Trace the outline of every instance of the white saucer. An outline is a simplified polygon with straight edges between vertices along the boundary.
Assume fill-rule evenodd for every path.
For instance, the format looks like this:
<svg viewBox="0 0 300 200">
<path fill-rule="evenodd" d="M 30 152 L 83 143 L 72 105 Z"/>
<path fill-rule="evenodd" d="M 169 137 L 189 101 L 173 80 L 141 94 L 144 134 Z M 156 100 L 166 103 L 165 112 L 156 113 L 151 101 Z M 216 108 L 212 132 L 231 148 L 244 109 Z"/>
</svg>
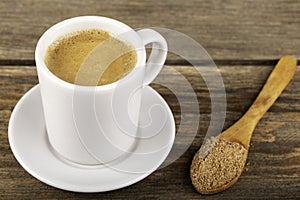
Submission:
<svg viewBox="0 0 300 200">
<path fill-rule="evenodd" d="M 151 122 L 151 126 L 156 132 L 160 126 L 159 133 L 154 135 L 149 128 L 141 128 L 139 135 L 146 136 L 138 140 L 136 149 L 127 157 L 120 162 L 116 164 L 91 168 L 87 167 L 73 165 L 63 160 L 54 153 L 48 141 L 42 109 L 39 86 L 37 85 L 25 94 L 17 104 L 11 116 L 8 130 L 9 142 L 13 153 L 17 160 L 26 171 L 39 180 L 47 184 L 61 189 L 78 192 L 101 192 L 113 190 L 128 186 L 137 182 L 148 176 L 158 168 L 166 158 L 172 147 L 175 136 L 175 125 L 173 115 L 164 99 L 154 90 L 150 87 L 145 87 L 143 93 L 141 115 L 141 124 L 147 124 Z M 156 120 L 162 118 L 160 108 L 163 108 L 165 114 L 166 120 Z"/>
</svg>

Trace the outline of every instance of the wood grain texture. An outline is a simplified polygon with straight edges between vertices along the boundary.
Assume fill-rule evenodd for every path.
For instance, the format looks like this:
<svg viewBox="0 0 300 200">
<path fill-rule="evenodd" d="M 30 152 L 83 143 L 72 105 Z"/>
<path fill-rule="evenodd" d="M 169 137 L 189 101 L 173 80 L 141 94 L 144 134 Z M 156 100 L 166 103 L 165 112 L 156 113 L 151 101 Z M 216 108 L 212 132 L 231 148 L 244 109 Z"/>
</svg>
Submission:
<svg viewBox="0 0 300 200">
<path fill-rule="evenodd" d="M 185 76 L 193 88 L 197 96 L 201 113 L 199 130 L 191 145 L 185 153 L 172 164 L 155 172 L 145 179 L 131 186 L 111 192 L 90 194 L 82 194 L 63 191 L 44 184 L 29 175 L 16 161 L 9 147 L 7 136 L 7 128 L 12 109 L 24 93 L 37 83 L 36 71 L 35 67 L 17 66 L 0 66 L 0 73 L 0 199 L 175 199 L 202 199 L 240 199 L 244 198 L 251 199 L 299 199 L 300 195 L 299 189 L 300 185 L 300 107 L 299 103 L 300 97 L 300 67 L 298 66 L 295 77 L 280 97 L 261 120 L 254 132 L 248 160 L 249 164 L 237 183 L 231 188 L 221 193 L 211 196 L 201 196 L 193 189 L 189 177 L 189 169 L 192 158 L 202 142 L 208 127 L 211 113 L 210 100 L 207 87 L 204 82 L 199 76 L 198 71 L 189 66 L 167 66 L 158 77 L 166 80 L 163 86 L 156 83 L 152 85 L 166 100 L 173 111 L 178 131 L 180 124 L 180 105 L 176 99 L 177 95 L 185 94 L 186 98 L 181 101 L 181 107 L 190 103 L 190 93 L 186 93 L 187 88 L 181 87 L 174 93 L 166 87 L 179 80 L 181 75 Z M 224 128 L 228 127 L 238 119 L 249 107 L 262 87 L 273 67 L 241 66 L 220 66 L 219 70 L 222 75 L 227 94 L 227 113 Z M 182 148 L 189 145 L 187 138 L 193 135 L 191 127 L 186 124 L 181 135 L 175 135 L 180 139 L 174 151 L 178 151 Z M 194 122 L 197 111 L 187 110 L 187 122 Z M 175 69 L 178 73 L 170 69 Z"/>
<path fill-rule="evenodd" d="M 0 5 L 0 59 L 4 63 L 14 63 L 10 61 L 22 60 L 26 63 L 32 63 L 35 48 L 38 38 L 52 25 L 67 18 L 83 15 L 97 15 L 110 17 L 121 21 L 134 28 L 153 27 L 162 27 L 175 30 L 183 33 L 194 39 L 203 46 L 214 59 L 221 60 L 229 59 L 234 60 L 271 60 L 276 59 L 285 54 L 296 55 L 299 59 L 300 36 L 299 32 L 300 20 L 300 0 L 275 0 L 271 2 L 267 0 L 248 0 L 244 1 L 236 0 L 217 0 L 213 1 L 207 0 L 193 0 L 189 1 L 183 0 L 149 1 L 151 0 L 140 1 L 136 0 L 128 1 L 106 0 L 101 1 L 91 0 L 82 1 L 78 0 L 71 1 L 61 0 L 46 0 L 42 1 L 34 0 L 1 0 Z M 175 62 L 181 59 L 173 55 L 168 57 L 168 62 Z"/>
</svg>

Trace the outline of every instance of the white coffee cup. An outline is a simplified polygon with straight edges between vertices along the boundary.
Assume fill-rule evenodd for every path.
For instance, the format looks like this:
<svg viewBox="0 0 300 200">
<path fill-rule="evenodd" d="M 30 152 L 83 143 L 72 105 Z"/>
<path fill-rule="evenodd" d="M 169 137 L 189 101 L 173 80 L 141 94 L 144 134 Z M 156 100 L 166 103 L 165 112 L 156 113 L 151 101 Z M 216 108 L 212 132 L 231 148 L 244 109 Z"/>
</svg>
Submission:
<svg viewBox="0 0 300 200">
<path fill-rule="evenodd" d="M 47 132 L 50 144 L 57 153 L 64 158 L 72 162 L 84 165 L 97 165 L 111 162 L 119 158 L 133 149 L 137 138 L 137 132 L 142 91 L 143 86 L 147 85 L 153 81 L 163 67 L 167 54 L 167 44 L 164 38 L 157 32 L 151 29 L 144 29 L 136 31 L 119 21 L 105 17 L 95 16 L 83 16 L 65 20 L 53 26 L 44 33 L 38 42 L 35 53 L 35 57 L 41 93 L 42 102 Z M 101 29 L 107 31 L 113 35 L 133 45 L 137 53 L 137 63 L 133 70 L 127 75 L 119 81 L 109 84 L 101 86 L 80 86 L 72 84 L 60 79 L 50 72 L 44 62 L 44 59 L 48 46 L 59 37 L 69 32 L 92 28 Z M 146 64 L 146 56 L 145 45 L 152 44 L 152 51 Z"/>
</svg>

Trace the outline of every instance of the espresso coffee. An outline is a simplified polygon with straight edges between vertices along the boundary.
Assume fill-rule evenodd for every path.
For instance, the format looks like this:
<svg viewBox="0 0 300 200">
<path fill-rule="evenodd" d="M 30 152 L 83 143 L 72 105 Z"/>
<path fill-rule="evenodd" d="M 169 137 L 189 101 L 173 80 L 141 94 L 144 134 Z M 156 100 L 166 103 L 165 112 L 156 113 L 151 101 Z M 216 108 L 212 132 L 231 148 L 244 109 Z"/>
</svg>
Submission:
<svg viewBox="0 0 300 200">
<path fill-rule="evenodd" d="M 58 38 L 48 47 L 44 60 L 45 64 L 52 73 L 63 80 L 73 84 L 87 86 L 105 85 L 119 80 L 129 73 L 135 66 L 137 61 L 137 54 L 133 47 L 133 46 L 110 35 L 110 33 L 103 30 L 95 29 L 89 29 L 69 33 Z"/>
</svg>

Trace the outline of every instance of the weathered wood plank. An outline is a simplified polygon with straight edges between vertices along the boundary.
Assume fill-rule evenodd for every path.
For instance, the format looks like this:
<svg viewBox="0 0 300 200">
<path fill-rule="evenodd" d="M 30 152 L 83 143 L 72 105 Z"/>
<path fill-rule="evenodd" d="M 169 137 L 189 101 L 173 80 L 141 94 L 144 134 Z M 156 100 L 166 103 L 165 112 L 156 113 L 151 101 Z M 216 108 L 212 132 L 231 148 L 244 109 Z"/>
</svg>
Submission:
<svg viewBox="0 0 300 200">
<path fill-rule="evenodd" d="M 191 184 L 189 177 L 189 166 L 194 153 L 196 152 L 204 137 L 210 121 L 210 100 L 207 87 L 195 69 L 189 66 L 169 66 L 161 73 L 159 78 L 166 80 L 164 87 L 153 83 L 154 88 L 165 98 L 173 111 L 178 129 L 180 122 L 180 107 L 175 95 L 165 87 L 179 80 L 179 75 L 184 75 L 191 84 L 198 98 L 201 111 L 201 120 L 198 132 L 191 145 L 185 153 L 171 165 L 157 171 L 142 181 L 129 187 L 107 193 L 89 194 L 82 194 L 67 192 L 50 187 L 36 180 L 23 170 L 14 158 L 9 147 L 7 136 L 7 128 L 11 111 L 17 102 L 25 92 L 38 82 L 35 67 L 13 66 L 1 66 L 0 71 L 0 199 L 66 199 L 85 199 L 89 198 L 96 199 L 110 199 L 114 198 L 123 199 L 174 199 L 174 193 L 177 199 L 204 199 L 209 198 L 213 196 L 202 196 L 196 193 Z M 281 96 L 257 126 L 253 136 L 248 160 L 249 164 L 238 182 L 231 188 L 212 197 L 216 199 L 239 199 L 247 197 L 247 199 L 295 199 L 300 197 L 300 144 L 299 132 L 300 128 L 300 87 L 300 65 L 294 79 Z M 220 66 L 219 70 L 223 78 L 227 94 L 227 111 L 225 128 L 229 126 L 241 116 L 253 101 L 273 67 L 242 66 Z M 175 137 L 180 137 L 176 152 L 188 145 L 188 140 L 192 134 L 190 125 L 186 124 L 182 127 L 184 131 Z M 190 95 L 184 87 L 178 87 L 177 95 L 186 95 L 181 105 L 190 103 Z M 197 111 L 188 110 L 187 121 L 194 122 Z M 181 73 L 176 74 L 172 68 Z"/>
<path fill-rule="evenodd" d="M 18 1 L 14 0 L 2 0 L 0 4 L 0 60 L 27 60 L 34 60 L 34 50 L 38 39 L 44 31 L 52 25 L 64 19 L 81 15 L 96 15 L 105 16 L 117 19 L 135 28 L 152 27 L 162 27 L 175 30 L 184 33 L 204 46 L 214 59 L 223 60 L 227 59 L 236 60 L 247 60 L 251 59 L 262 60 L 276 59 L 285 54 L 291 54 L 300 58 L 299 48 L 300 44 L 300 1 L 294 0 L 283 1 L 275 0 L 271 2 L 267 0 L 245 1 L 233 0 L 225 1 L 193 0 L 189 1 L 181 0 L 170 0 L 155 2 L 149 0 L 141 1 L 128 1 L 106 0 L 100 2 L 95 0 L 82 1 L 78 0 L 71 1 L 63 0 L 47 0 L 43 1 L 33 0 Z M 181 59 L 178 57 L 170 56 L 168 60 L 174 62 Z"/>
</svg>

